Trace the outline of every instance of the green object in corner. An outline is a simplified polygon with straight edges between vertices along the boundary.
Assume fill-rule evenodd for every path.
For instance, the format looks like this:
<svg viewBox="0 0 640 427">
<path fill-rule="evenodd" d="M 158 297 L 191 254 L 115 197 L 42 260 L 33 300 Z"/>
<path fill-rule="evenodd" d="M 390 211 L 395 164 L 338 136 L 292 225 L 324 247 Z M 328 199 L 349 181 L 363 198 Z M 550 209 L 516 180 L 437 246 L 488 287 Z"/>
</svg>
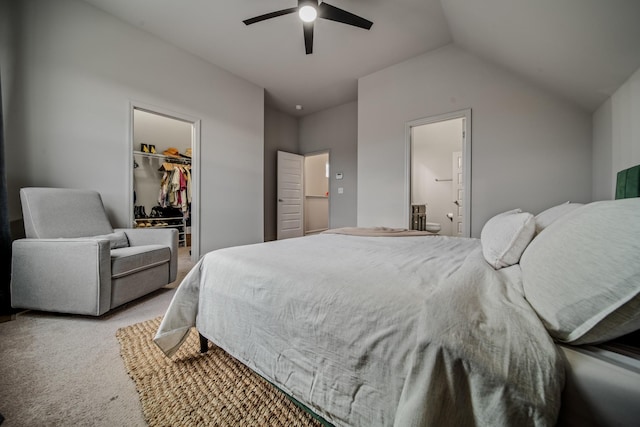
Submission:
<svg viewBox="0 0 640 427">
<path fill-rule="evenodd" d="M 619 199 L 640 197 L 640 165 L 638 165 L 618 172 L 617 177 L 615 199 Z"/>
</svg>

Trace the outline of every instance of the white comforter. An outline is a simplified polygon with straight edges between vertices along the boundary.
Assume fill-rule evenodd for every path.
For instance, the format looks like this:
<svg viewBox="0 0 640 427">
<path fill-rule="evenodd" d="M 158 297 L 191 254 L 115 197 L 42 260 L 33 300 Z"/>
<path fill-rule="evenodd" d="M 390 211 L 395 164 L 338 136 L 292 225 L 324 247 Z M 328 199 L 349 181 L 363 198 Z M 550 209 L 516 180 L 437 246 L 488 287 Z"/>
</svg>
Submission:
<svg viewBox="0 0 640 427">
<path fill-rule="evenodd" d="M 522 295 L 519 265 L 495 272 L 483 259 L 479 240 L 442 237 L 361 237 L 333 234 L 320 235 L 220 250 L 207 254 L 181 283 L 154 340 L 168 356 L 177 349 L 193 325 L 206 337 L 327 420 L 339 426 L 458 426 L 554 425 L 559 408 L 564 372 L 558 351 L 536 315 Z"/>
</svg>

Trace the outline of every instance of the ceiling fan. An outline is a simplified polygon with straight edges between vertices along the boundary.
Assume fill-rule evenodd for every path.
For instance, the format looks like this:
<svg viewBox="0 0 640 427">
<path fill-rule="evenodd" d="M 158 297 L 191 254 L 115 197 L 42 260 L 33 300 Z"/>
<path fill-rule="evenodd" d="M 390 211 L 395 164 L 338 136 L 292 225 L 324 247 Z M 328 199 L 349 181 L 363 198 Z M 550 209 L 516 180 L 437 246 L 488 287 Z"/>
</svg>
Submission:
<svg viewBox="0 0 640 427">
<path fill-rule="evenodd" d="M 298 0 L 298 6 L 269 13 L 251 18 L 243 21 L 247 26 L 262 21 L 280 16 L 298 12 L 301 20 L 303 21 L 303 30 L 306 54 L 311 54 L 313 51 L 313 38 L 314 22 L 316 18 L 320 18 L 342 23 L 369 30 L 374 23 L 368 20 L 322 1 L 316 0 Z"/>
</svg>

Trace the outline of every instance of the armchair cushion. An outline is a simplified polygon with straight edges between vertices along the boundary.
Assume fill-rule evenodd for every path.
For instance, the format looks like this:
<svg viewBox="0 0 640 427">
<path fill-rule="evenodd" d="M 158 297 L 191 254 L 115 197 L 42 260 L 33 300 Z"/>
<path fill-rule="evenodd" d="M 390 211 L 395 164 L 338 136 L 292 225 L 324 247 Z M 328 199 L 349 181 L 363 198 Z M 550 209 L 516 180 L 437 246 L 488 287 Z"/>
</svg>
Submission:
<svg viewBox="0 0 640 427">
<path fill-rule="evenodd" d="M 114 230 L 117 232 L 121 231 L 125 233 L 130 247 L 152 245 L 162 245 L 167 246 L 171 249 L 170 272 L 169 283 L 174 281 L 177 276 L 177 264 L 178 242 L 178 231 L 173 228 L 144 229 L 132 228 L 128 228 L 126 229 L 118 229 Z"/>
<path fill-rule="evenodd" d="M 170 262 L 171 256 L 171 252 L 169 247 L 161 245 L 147 245 L 143 246 L 128 247 L 111 250 L 111 275 L 113 279 L 121 277 L 159 265 Z"/>
</svg>

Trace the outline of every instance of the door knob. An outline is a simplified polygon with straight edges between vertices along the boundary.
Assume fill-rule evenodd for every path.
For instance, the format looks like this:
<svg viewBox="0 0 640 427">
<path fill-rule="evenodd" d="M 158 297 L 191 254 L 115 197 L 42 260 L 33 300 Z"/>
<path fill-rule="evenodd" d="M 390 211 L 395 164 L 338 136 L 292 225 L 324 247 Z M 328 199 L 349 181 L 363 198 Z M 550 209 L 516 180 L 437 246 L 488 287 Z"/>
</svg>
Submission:
<svg viewBox="0 0 640 427">
<path fill-rule="evenodd" d="M 278 199 L 279 202 L 283 202 L 283 199 Z"/>
</svg>

